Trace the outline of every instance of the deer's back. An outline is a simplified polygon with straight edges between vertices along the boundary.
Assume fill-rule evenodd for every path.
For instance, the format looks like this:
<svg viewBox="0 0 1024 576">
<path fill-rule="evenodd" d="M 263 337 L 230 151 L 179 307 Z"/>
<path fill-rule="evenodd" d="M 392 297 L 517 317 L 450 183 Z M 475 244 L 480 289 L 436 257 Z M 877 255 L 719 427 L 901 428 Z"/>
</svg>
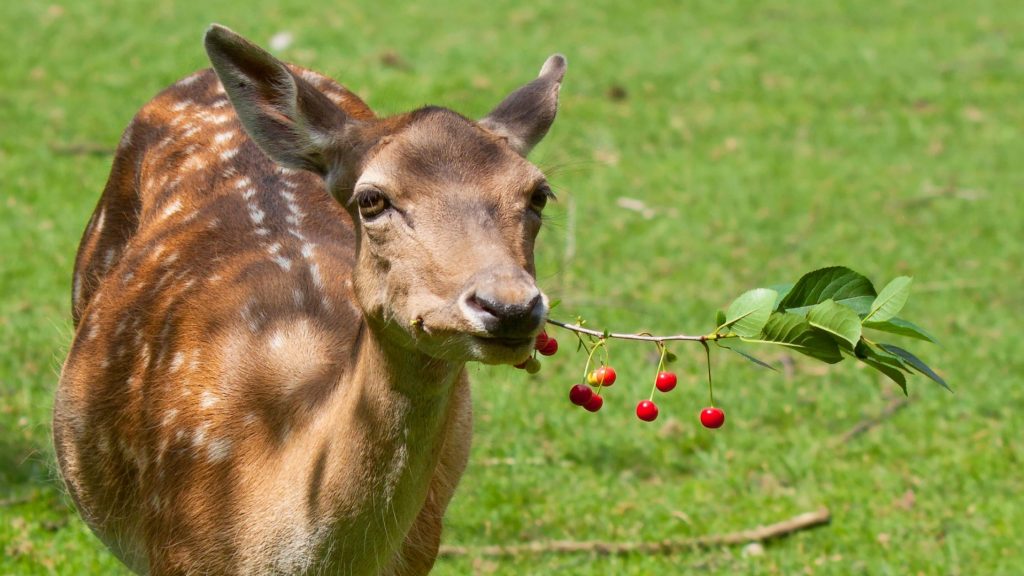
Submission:
<svg viewBox="0 0 1024 576">
<path fill-rule="evenodd" d="M 214 73 L 204 70 L 165 90 L 139 112 L 122 138 L 107 186 L 82 239 L 75 268 L 73 304 L 76 335 L 63 371 L 55 411 L 55 443 L 70 490 L 93 529 L 131 565 L 146 562 L 138 536 L 160 531 L 163 540 L 207 538 L 210 551 L 229 546 L 236 533 L 209 530 L 248 508 L 237 500 L 239 482 L 249 482 L 270 453 L 315 420 L 315 408 L 343 382 L 362 319 L 353 302 L 351 276 L 355 247 L 351 219 L 313 174 L 281 168 L 268 159 L 245 134 Z M 325 77 L 301 72 L 356 118 L 372 113 L 355 97 Z"/>
</svg>

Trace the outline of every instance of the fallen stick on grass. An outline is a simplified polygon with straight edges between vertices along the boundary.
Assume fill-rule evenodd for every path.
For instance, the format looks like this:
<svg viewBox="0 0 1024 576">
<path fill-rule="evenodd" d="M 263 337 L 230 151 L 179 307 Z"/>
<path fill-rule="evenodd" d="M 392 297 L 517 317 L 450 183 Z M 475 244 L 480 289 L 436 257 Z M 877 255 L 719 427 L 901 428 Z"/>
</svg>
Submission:
<svg viewBox="0 0 1024 576">
<path fill-rule="evenodd" d="M 830 521 L 830 512 L 826 507 L 815 511 L 804 513 L 784 521 L 737 532 L 648 542 L 560 541 L 540 541 L 517 545 L 465 546 L 446 545 L 441 547 L 439 554 L 443 556 L 515 556 L 533 554 L 591 553 L 600 555 L 647 554 L 669 554 L 694 548 L 738 545 L 775 539 L 800 531 L 826 524 Z"/>
<path fill-rule="evenodd" d="M 880 424 L 891 417 L 909 404 L 909 400 L 905 397 L 895 397 L 877 416 L 866 418 L 850 429 L 839 438 L 836 444 L 846 444 L 876 426 Z"/>
</svg>

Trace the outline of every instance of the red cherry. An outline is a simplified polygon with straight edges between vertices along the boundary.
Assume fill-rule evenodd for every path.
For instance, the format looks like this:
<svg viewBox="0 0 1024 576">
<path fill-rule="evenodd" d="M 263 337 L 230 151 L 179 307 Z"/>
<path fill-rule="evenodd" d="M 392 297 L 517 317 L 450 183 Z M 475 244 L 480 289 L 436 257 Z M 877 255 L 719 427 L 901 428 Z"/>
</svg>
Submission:
<svg viewBox="0 0 1024 576">
<path fill-rule="evenodd" d="M 603 405 L 603 397 L 597 394 L 593 394 L 591 397 L 583 406 L 585 409 L 591 412 L 596 412 L 600 410 Z"/>
<path fill-rule="evenodd" d="M 617 375 L 614 369 L 610 366 L 601 366 L 594 371 L 595 383 L 605 386 L 605 387 L 612 386 L 616 380 Z"/>
<path fill-rule="evenodd" d="M 725 418 L 724 411 L 716 407 L 709 407 L 702 410 L 700 414 L 700 420 L 703 426 L 710 429 L 715 429 L 719 428 L 724 424 Z"/>
<path fill-rule="evenodd" d="M 579 406 L 585 406 L 591 399 L 594 395 L 590 387 L 583 384 L 577 384 L 570 389 L 569 398 L 572 404 Z"/>
<path fill-rule="evenodd" d="M 661 371 L 657 373 L 656 382 L 656 388 L 662 392 L 668 392 L 675 388 L 677 383 L 677 378 L 674 373 L 666 371 Z"/>
<path fill-rule="evenodd" d="M 539 353 L 545 356 L 550 356 L 556 353 L 558 349 L 558 343 L 556 339 L 552 337 L 548 337 L 545 343 L 543 348 L 538 349 Z"/>
<path fill-rule="evenodd" d="M 650 422 L 656 419 L 658 415 L 658 409 L 654 402 L 647 400 L 643 400 L 637 405 L 636 412 L 638 418 L 644 421 Z"/>
<path fill-rule="evenodd" d="M 546 331 L 542 331 L 536 336 L 535 343 L 535 349 L 539 351 L 544 348 L 548 341 L 549 337 Z"/>
</svg>

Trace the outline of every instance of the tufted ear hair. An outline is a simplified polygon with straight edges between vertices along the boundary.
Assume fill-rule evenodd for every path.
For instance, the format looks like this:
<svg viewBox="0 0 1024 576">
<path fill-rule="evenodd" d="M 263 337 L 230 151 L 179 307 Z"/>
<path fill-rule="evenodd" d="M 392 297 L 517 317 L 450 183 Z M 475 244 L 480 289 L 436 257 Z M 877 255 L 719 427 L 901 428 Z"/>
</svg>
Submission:
<svg viewBox="0 0 1024 576">
<path fill-rule="evenodd" d="M 286 65 L 258 46 L 225 27 L 215 24 L 206 31 L 204 42 L 210 61 L 247 133 L 268 156 L 286 167 L 309 170 L 326 177 L 332 168 L 329 151 L 331 147 L 342 145 L 345 128 L 354 121 L 310 83 L 292 73 Z"/>
<path fill-rule="evenodd" d="M 538 78 L 511 93 L 479 123 L 483 127 L 507 139 L 508 143 L 524 158 L 547 133 L 555 118 L 558 104 L 558 92 L 567 67 L 566 58 L 559 53 L 548 58 L 541 69 Z"/>
</svg>

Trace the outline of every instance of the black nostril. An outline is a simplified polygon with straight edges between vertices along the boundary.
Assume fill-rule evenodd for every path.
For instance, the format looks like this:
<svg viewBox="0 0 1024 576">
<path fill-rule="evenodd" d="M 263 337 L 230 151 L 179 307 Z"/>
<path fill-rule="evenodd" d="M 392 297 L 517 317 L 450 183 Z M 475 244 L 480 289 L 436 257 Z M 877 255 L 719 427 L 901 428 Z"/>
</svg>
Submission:
<svg viewBox="0 0 1024 576">
<path fill-rule="evenodd" d="M 475 305 L 489 314 L 503 321 L 511 321 L 530 316 L 541 303 L 541 298 L 540 294 L 535 295 L 532 299 L 526 302 L 504 302 L 490 298 L 486 295 L 476 294 L 470 299 Z"/>
<path fill-rule="evenodd" d="M 508 302 L 493 296 L 485 292 L 477 292 L 468 299 L 470 304 L 489 315 L 490 319 L 485 320 L 488 331 L 496 335 L 517 336 L 534 331 L 543 319 L 543 299 L 539 292 L 535 293 L 528 300 Z"/>
</svg>

